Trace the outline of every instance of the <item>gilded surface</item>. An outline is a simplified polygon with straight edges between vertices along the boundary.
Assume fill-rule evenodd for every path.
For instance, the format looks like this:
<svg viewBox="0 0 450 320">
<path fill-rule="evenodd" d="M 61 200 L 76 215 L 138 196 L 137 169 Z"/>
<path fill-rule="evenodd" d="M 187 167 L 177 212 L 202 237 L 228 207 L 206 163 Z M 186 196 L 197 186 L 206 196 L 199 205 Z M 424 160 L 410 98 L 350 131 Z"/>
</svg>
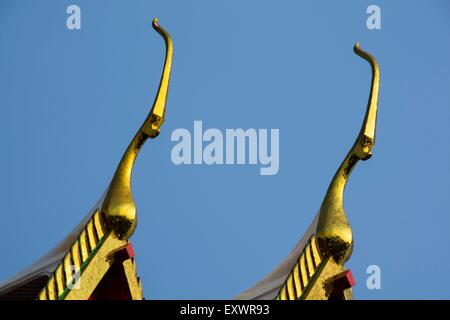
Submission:
<svg viewBox="0 0 450 320">
<path fill-rule="evenodd" d="M 166 57 L 159 88 L 153 106 L 149 115 L 131 142 L 121 160 L 107 192 L 101 208 L 101 212 L 109 229 L 120 239 L 129 239 L 135 230 L 137 223 L 136 207 L 133 198 L 131 190 L 131 176 L 135 160 L 142 146 L 148 138 L 154 138 L 159 135 L 161 125 L 163 124 L 172 62 L 173 46 L 170 35 L 158 24 L 158 20 L 154 19 L 152 24 L 154 29 L 163 37 L 166 45 Z"/>
<path fill-rule="evenodd" d="M 158 20 L 154 19 L 152 25 L 165 41 L 166 49 L 166 56 L 159 87 L 153 106 L 147 118 L 129 145 L 120 162 L 103 200 L 100 206 L 95 212 L 53 273 L 45 286 L 38 295 L 38 300 L 75 299 L 88 299 L 115 260 L 111 258 L 111 253 L 127 244 L 136 227 L 137 222 L 136 209 L 131 191 L 131 178 L 134 162 L 142 146 L 148 138 L 154 138 L 159 135 L 161 125 L 163 124 L 169 84 L 173 50 L 172 41 L 169 34 L 158 24 Z M 126 278 L 133 299 L 142 299 L 142 290 L 140 281 L 136 275 L 136 267 L 134 259 L 126 259 L 123 263 Z"/>
<path fill-rule="evenodd" d="M 328 189 L 320 209 L 320 214 L 316 234 L 321 252 L 324 256 L 331 255 L 337 263 L 344 262 L 350 257 L 353 245 L 352 231 L 349 224 L 344 210 L 343 203 L 344 190 L 350 174 L 356 163 L 360 160 L 368 160 L 371 156 L 371 151 L 375 142 L 375 132 L 377 111 L 379 84 L 379 69 L 375 58 L 360 48 L 359 43 L 354 46 L 354 52 L 361 57 L 368 61 L 372 69 L 372 80 L 370 94 L 367 108 L 364 120 L 359 134 L 355 142 L 336 173 Z"/>
<path fill-rule="evenodd" d="M 374 146 L 379 86 L 379 69 L 375 58 L 360 48 L 359 43 L 354 46 L 354 52 L 369 62 L 372 70 L 372 78 L 370 94 L 364 120 L 358 137 L 339 168 L 330 184 L 320 209 L 316 232 L 304 249 L 275 299 L 280 300 L 315 299 L 328 299 L 332 291 L 334 277 L 345 269 L 343 264 L 351 255 L 353 244 L 352 231 L 343 208 L 343 197 L 347 181 L 352 170 L 359 160 L 368 160 L 371 156 L 371 151 Z M 351 289 L 346 289 L 343 295 L 347 299 L 351 298 Z"/>
</svg>

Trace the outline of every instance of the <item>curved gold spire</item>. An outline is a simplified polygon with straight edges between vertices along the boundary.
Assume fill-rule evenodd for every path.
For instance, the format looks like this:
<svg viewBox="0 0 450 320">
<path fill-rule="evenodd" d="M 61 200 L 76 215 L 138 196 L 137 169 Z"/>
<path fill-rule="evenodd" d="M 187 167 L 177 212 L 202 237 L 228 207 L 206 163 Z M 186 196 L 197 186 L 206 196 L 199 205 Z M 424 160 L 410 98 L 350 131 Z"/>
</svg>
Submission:
<svg viewBox="0 0 450 320">
<path fill-rule="evenodd" d="M 141 148 L 147 139 L 157 137 L 160 131 L 160 128 L 164 121 L 164 117 L 168 91 L 172 61 L 173 49 L 172 40 L 170 36 L 158 23 L 158 19 L 155 18 L 152 24 L 153 28 L 163 37 L 166 47 L 166 56 L 160 83 L 158 91 L 150 113 L 129 145 L 120 162 L 106 194 L 101 208 L 101 212 L 105 220 L 107 226 L 118 239 L 128 239 L 133 233 L 137 224 L 137 220 L 136 209 L 131 190 L 131 176 L 135 160 Z"/>
<path fill-rule="evenodd" d="M 316 233 L 321 252 L 325 255 L 331 255 L 337 263 L 344 262 L 350 257 L 353 245 L 352 232 L 343 208 L 343 196 L 346 184 L 350 174 L 356 163 L 360 160 L 367 160 L 372 156 L 371 151 L 375 142 L 375 133 L 377 110 L 379 86 L 379 70 L 378 65 L 374 57 L 361 49 L 359 43 L 355 43 L 354 52 L 361 57 L 368 61 L 371 66 L 372 72 L 372 76 L 371 89 L 367 109 L 361 130 L 355 142 L 336 173 L 328 189 L 320 209 L 320 213 Z"/>
</svg>

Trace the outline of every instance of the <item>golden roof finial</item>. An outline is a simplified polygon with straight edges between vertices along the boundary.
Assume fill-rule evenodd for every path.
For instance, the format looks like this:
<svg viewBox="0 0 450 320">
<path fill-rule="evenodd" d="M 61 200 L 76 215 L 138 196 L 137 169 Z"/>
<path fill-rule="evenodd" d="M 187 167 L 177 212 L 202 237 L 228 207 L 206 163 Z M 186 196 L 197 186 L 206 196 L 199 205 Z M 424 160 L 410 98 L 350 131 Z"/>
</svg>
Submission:
<svg viewBox="0 0 450 320">
<path fill-rule="evenodd" d="M 321 252 L 326 255 L 331 255 L 337 263 L 344 262 L 350 257 L 353 245 L 352 232 L 343 208 L 343 196 L 346 184 L 350 174 L 356 163 L 360 160 L 368 160 L 371 156 L 371 151 L 375 142 L 375 133 L 377 110 L 379 86 L 379 70 L 378 65 L 374 57 L 361 49 L 359 43 L 356 43 L 354 47 L 355 53 L 369 62 L 372 70 L 372 78 L 371 89 L 367 109 L 360 133 L 358 137 L 336 173 L 328 189 L 320 209 L 320 214 L 317 227 L 316 234 Z"/>
<path fill-rule="evenodd" d="M 171 37 L 158 23 L 158 19 L 155 18 L 152 24 L 153 28 L 163 37 L 166 47 L 166 56 L 159 87 L 153 106 L 148 116 L 135 136 L 130 143 L 121 160 L 105 196 L 101 209 L 102 214 L 108 227 L 118 239 L 128 239 L 133 233 L 136 227 L 137 221 L 136 209 L 131 190 L 131 178 L 133 166 L 136 158 L 141 148 L 147 139 L 157 137 L 160 131 L 160 128 L 164 121 L 164 117 L 168 91 L 172 61 L 173 51 L 173 46 Z"/>
</svg>

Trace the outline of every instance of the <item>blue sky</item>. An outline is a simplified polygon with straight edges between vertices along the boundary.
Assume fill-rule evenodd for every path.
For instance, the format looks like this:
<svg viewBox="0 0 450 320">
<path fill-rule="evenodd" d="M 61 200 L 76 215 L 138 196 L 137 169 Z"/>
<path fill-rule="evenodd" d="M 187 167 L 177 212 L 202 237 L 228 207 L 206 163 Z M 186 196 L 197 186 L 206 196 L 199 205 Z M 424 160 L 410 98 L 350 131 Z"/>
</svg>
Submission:
<svg viewBox="0 0 450 320">
<path fill-rule="evenodd" d="M 349 265 L 357 281 L 354 291 L 356 299 L 449 299 L 450 211 L 448 204 L 450 172 L 450 89 L 450 4 L 446 1 L 276 1 L 30 1 L 4 1 L 0 3 L 0 105 L 1 231 L 0 248 L 2 254 L 0 281 L 5 280 L 37 259 L 65 236 L 82 219 L 107 186 L 125 148 L 147 114 L 157 89 L 164 55 L 163 41 L 150 25 L 156 16 L 174 39 L 174 62 L 165 124 L 158 139 L 148 141 L 137 160 L 133 180 L 133 190 L 139 217 L 139 226 L 132 239 L 146 299 L 230 299 L 271 271 L 288 253 L 303 234 L 320 205 L 333 174 L 357 136 L 365 110 L 370 84 L 370 66 L 351 51 L 357 41 L 377 58 L 382 72 L 376 147 L 372 160 L 358 164 L 347 187 L 344 205 L 354 233 L 355 246 Z M 193 130 L 194 120 L 202 120 L 204 128 L 280 129 L 280 168 L 277 175 L 261 176 L 256 165 L 174 165 L 171 160 L 171 132 L 179 127 Z M 72 3 L 81 6 L 82 30 L 66 29 L 66 7 Z M 366 267 L 375 264 L 382 268 L 381 291 L 366 288 Z M 381 7 L 382 30 L 367 30 L 367 6 L 374 3 Z"/>
</svg>

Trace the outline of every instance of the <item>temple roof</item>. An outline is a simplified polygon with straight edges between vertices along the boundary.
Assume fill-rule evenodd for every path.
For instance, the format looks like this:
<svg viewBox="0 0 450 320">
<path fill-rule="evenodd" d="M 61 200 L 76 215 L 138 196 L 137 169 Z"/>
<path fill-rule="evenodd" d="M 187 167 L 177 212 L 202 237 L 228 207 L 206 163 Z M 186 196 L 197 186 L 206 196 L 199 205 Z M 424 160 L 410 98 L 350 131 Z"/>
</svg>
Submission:
<svg viewBox="0 0 450 320">
<path fill-rule="evenodd" d="M 12 293 L 16 299 L 27 298 L 33 293 L 35 299 L 39 292 L 45 285 L 47 281 L 70 249 L 86 226 L 88 222 L 96 211 L 103 199 L 103 196 L 94 207 L 70 233 L 51 250 L 31 265 L 8 280 L 0 283 L 0 299 L 8 299 Z M 35 280 L 40 280 L 36 283 L 42 284 L 40 287 L 36 284 Z"/>
<path fill-rule="evenodd" d="M 107 189 L 100 199 L 74 230 L 67 235 L 58 245 L 30 266 L 10 279 L 0 284 L 0 299 L 38 299 L 42 300 L 71 299 L 142 299 L 142 292 L 140 280 L 137 276 L 133 249 L 129 240 L 137 226 L 137 217 L 136 208 L 131 191 L 131 178 L 135 160 L 145 142 L 158 136 L 164 119 L 172 61 L 173 47 L 170 35 L 158 24 L 158 20 L 154 19 L 152 25 L 164 40 L 166 47 L 166 55 L 159 87 L 155 100 L 149 114 L 128 146 Z"/>
<path fill-rule="evenodd" d="M 128 146 L 105 193 L 75 229 L 54 248 L 30 266 L 7 281 L 0 284 L 0 299 L 37 299 L 44 300 L 67 299 L 142 299 L 142 290 L 140 280 L 137 275 L 133 249 L 129 240 L 136 227 L 137 221 L 136 209 L 131 192 L 131 177 L 135 159 L 146 140 L 158 136 L 160 127 L 164 121 L 164 117 L 172 58 L 172 41 L 167 32 L 159 26 L 156 18 L 153 22 L 153 28 L 165 39 L 166 49 L 166 58 L 158 92 L 150 113 Z M 354 279 L 344 265 L 351 255 L 353 244 L 352 231 L 344 211 L 343 200 L 345 187 L 352 171 L 358 161 L 369 159 L 375 142 L 375 133 L 379 78 L 379 72 L 376 60 L 356 44 L 354 48 L 355 52 L 370 63 L 372 70 L 372 84 L 366 113 L 360 133 L 332 180 L 319 210 L 309 227 L 289 255 L 271 272 L 251 288 L 238 295 L 235 299 L 278 299 L 282 300 L 351 298 L 351 288 Z"/>
<path fill-rule="evenodd" d="M 305 233 L 295 246 L 294 248 L 284 260 L 272 271 L 252 287 L 235 297 L 235 299 L 242 300 L 270 300 L 276 298 L 282 286 L 291 272 L 293 267 L 297 262 L 304 251 L 310 239 L 315 233 L 319 216 L 318 212 Z"/>
<path fill-rule="evenodd" d="M 310 299 L 351 299 L 351 287 L 354 281 L 350 271 L 344 269 L 344 264 L 350 257 L 353 247 L 353 240 L 352 231 L 344 210 L 343 201 L 345 188 L 352 170 L 359 160 L 368 160 L 372 154 L 372 149 L 375 143 L 375 133 L 378 101 L 379 81 L 379 69 L 375 58 L 360 48 L 359 42 L 354 47 L 354 52 L 370 64 L 372 71 L 372 82 L 365 116 L 358 137 L 336 172 L 328 188 L 318 213 L 304 235 L 291 252 L 276 268 L 251 288 L 238 295 L 235 299 L 272 299 L 287 300 Z"/>
</svg>

